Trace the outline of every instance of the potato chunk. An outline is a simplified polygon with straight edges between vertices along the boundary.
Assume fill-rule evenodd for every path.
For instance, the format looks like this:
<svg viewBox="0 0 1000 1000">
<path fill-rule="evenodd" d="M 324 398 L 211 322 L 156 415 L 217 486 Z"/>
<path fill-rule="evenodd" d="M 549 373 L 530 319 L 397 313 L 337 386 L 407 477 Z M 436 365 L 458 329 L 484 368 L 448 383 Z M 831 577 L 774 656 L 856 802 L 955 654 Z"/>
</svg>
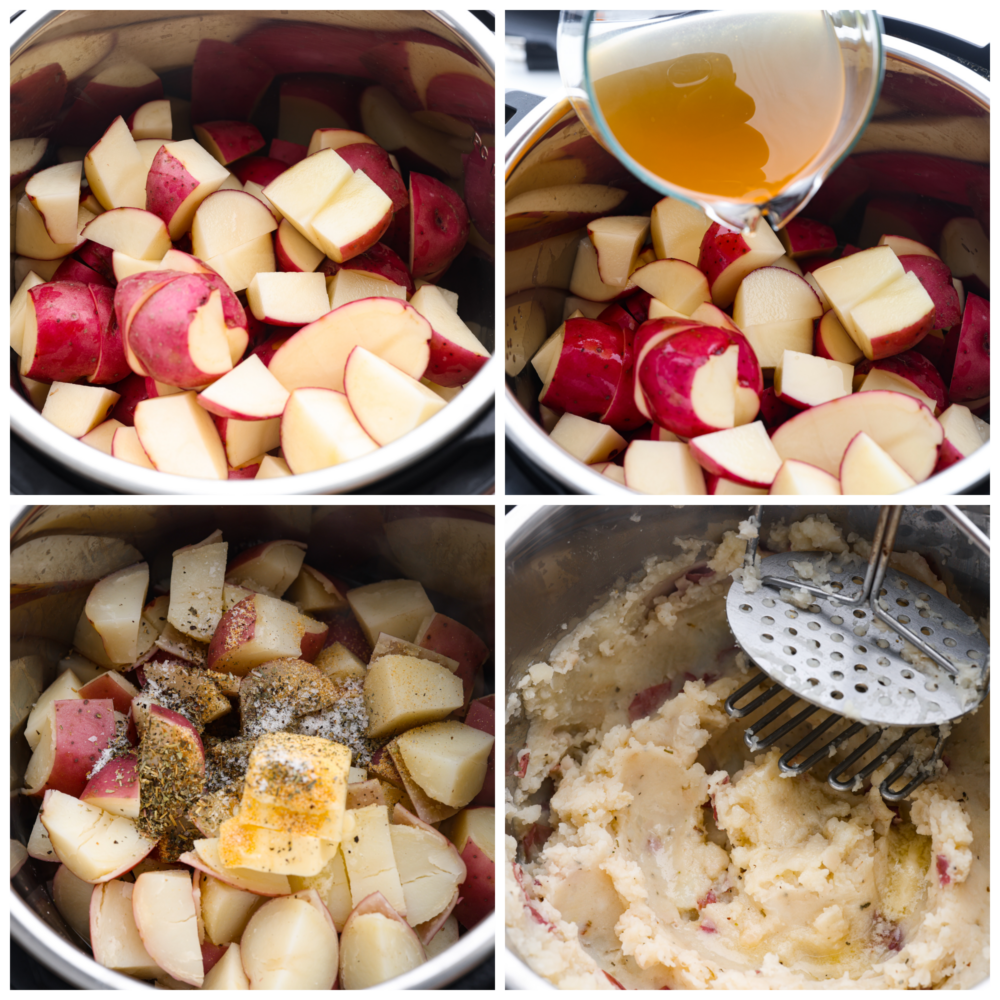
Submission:
<svg viewBox="0 0 1000 1000">
<path fill-rule="evenodd" d="M 388 655 L 371 664 L 365 677 L 364 696 L 369 719 L 368 736 L 373 737 L 389 736 L 415 726 L 445 718 L 453 711 L 462 707 L 464 701 L 462 681 L 445 667 L 431 661 L 403 655 Z"/>
<path fill-rule="evenodd" d="M 173 555 L 168 620 L 178 631 L 201 641 L 210 641 L 223 614 L 223 591 L 227 558 L 228 544 L 217 539 L 222 536 L 217 532 L 201 543 L 176 550 Z"/>
<path fill-rule="evenodd" d="M 348 811 L 345 816 L 342 846 L 354 907 L 372 893 L 379 892 L 402 917 L 406 915 L 405 899 L 398 871 L 395 864 L 387 806 L 370 805 L 360 809 Z"/>
<path fill-rule="evenodd" d="M 349 590 L 346 596 L 353 612 L 371 645 L 375 645 L 381 632 L 408 642 L 413 641 L 421 624 L 428 615 L 433 615 L 434 609 L 421 584 L 411 580 L 389 580 Z"/>
<path fill-rule="evenodd" d="M 493 736 L 455 721 L 443 721 L 412 729 L 397 738 L 396 744 L 414 780 L 431 797 L 452 807 L 461 807 L 470 802 L 481 789 L 486 773 L 489 753 L 494 741 Z"/>
</svg>

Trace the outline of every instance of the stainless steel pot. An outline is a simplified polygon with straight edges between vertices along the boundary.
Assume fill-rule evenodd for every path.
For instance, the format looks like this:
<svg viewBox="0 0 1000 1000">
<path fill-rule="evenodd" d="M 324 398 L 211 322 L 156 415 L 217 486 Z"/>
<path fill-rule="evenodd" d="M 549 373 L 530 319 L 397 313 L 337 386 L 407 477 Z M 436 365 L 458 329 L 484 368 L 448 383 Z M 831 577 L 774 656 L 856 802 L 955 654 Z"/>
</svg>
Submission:
<svg viewBox="0 0 1000 1000">
<path fill-rule="evenodd" d="M 133 544 L 149 559 L 154 579 L 169 573 L 171 552 L 222 527 L 227 540 L 242 547 L 271 538 L 289 538 L 307 542 L 310 564 L 357 584 L 401 576 L 419 580 L 433 593 L 435 606 L 473 628 L 492 645 L 494 629 L 494 532 L 492 508 L 460 507 L 297 506 L 64 506 L 23 508 L 14 515 L 11 527 L 11 550 L 29 539 L 50 534 L 95 534 L 118 538 Z M 53 906 L 45 880 L 50 879 L 55 866 L 27 861 L 10 883 L 11 936 L 38 960 L 79 989 L 149 989 L 146 984 L 98 965 Z M 36 655 L 44 664 L 40 681 L 47 686 L 58 674 L 58 662 L 71 645 L 74 628 L 92 583 L 37 591 L 11 611 L 12 656 Z M 490 957 L 495 945 L 495 918 L 490 916 L 458 940 L 451 948 L 413 971 L 381 985 L 379 989 L 436 989 L 453 981 Z M 26 845 L 39 803 L 18 794 L 30 753 L 21 723 L 11 734 L 11 839 Z M 492 660 L 487 665 L 487 690 L 493 691 Z"/>
<path fill-rule="evenodd" d="M 183 74 L 203 37 L 233 41 L 256 29 L 295 24 L 313 25 L 326 32 L 335 27 L 353 33 L 345 46 L 356 73 L 365 47 L 403 41 L 415 31 L 423 31 L 467 52 L 491 78 L 495 76 L 495 38 L 469 11 L 260 11 L 193 12 L 155 11 L 75 11 L 23 12 L 13 23 L 12 70 L 23 60 L 31 60 L 40 46 L 57 42 L 58 50 L 42 62 L 61 61 L 71 82 L 114 48 L 161 74 Z M 268 480 L 217 481 L 192 479 L 144 469 L 105 454 L 74 439 L 44 419 L 18 392 L 11 392 L 11 427 L 22 439 L 74 473 L 128 494 L 206 494 L 232 497 L 340 493 L 366 486 L 413 465 L 445 445 L 482 416 L 493 403 L 499 366 L 492 358 L 444 409 L 403 438 L 353 462 L 302 475 Z M 462 319 L 475 324 L 483 344 L 492 351 L 494 339 L 493 261 L 466 247 L 442 283 L 459 294 Z M 318 33 L 291 56 L 302 60 L 287 70 L 336 72 L 338 68 L 328 62 L 329 36 Z M 398 67 L 385 66 L 385 82 L 392 87 Z M 30 125 L 18 135 L 29 136 L 38 133 Z M 485 135 L 494 131 L 491 124 L 479 130 Z M 462 93 L 453 94 L 460 104 Z"/>
<path fill-rule="evenodd" d="M 506 197 L 554 184 L 589 183 L 616 185 L 632 190 L 643 186 L 591 137 L 566 98 L 545 100 L 525 114 L 507 135 L 505 158 Z M 948 106 L 948 98 L 964 103 L 971 113 L 989 114 L 990 82 L 942 53 L 898 38 L 884 37 L 887 78 L 896 73 L 913 85 L 908 94 L 906 109 L 925 126 L 919 151 L 947 155 L 951 152 L 943 131 L 948 115 L 939 109 Z M 510 442 L 532 462 L 572 492 L 622 498 L 635 493 L 591 469 L 552 442 L 540 424 L 537 397 L 540 385 L 530 364 L 515 378 L 508 378 L 504 404 L 505 433 Z M 900 495 L 911 501 L 920 501 L 971 490 L 989 475 L 992 445 L 988 444 L 936 476 Z M 538 289 L 534 280 L 519 281 L 508 267 L 508 305 L 520 295 L 530 296 L 544 308 L 550 333 L 562 322 L 566 286 Z M 871 152 L 879 150 L 877 134 L 870 125 L 856 149 Z"/>
<path fill-rule="evenodd" d="M 530 665 L 544 660 L 555 643 L 604 602 L 617 580 L 640 577 L 644 560 L 653 555 L 669 559 L 681 553 L 674 539 L 691 537 L 718 542 L 726 531 L 735 530 L 751 509 L 748 505 L 676 506 L 608 506 L 602 505 L 538 506 L 521 504 L 504 521 L 506 570 L 505 701 Z M 988 560 L 939 510 L 905 507 L 896 546 L 923 554 L 937 570 L 946 569 L 949 580 L 977 617 L 988 612 L 990 596 Z M 826 513 L 837 525 L 871 539 L 878 509 L 870 506 L 768 505 L 764 511 L 764 527 L 781 516 L 788 522 L 816 513 Z M 509 989 L 551 989 L 553 985 L 535 974 L 509 946 L 505 956 L 505 979 Z M 508 761 L 525 744 L 527 725 L 520 716 L 505 728 L 505 756 Z M 989 507 L 962 507 L 988 533 Z M 988 980 L 974 988 L 988 989 Z M 510 789 L 516 779 L 507 777 Z"/>
</svg>

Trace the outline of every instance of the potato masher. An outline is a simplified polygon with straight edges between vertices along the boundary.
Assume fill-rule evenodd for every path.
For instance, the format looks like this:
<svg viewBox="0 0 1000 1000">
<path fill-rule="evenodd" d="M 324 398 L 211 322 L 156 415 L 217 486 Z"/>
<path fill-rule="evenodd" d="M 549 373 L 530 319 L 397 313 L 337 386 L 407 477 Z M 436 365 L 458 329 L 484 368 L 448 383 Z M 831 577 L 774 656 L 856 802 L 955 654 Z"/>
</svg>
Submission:
<svg viewBox="0 0 1000 1000">
<path fill-rule="evenodd" d="M 798 740 L 779 760 L 784 774 L 800 774 L 850 748 L 848 742 L 860 734 L 861 744 L 835 763 L 827 779 L 832 788 L 853 790 L 923 729 L 935 739 L 933 750 L 919 759 L 913 749 L 879 788 L 886 801 L 901 801 L 933 773 L 951 722 L 978 706 L 989 685 L 989 648 L 975 620 L 933 588 L 889 566 L 902 511 L 900 506 L 883 506 L 880 512 L 867 566 L 862 573 L 857 556 L 809 552 L 786 552 L 757 559 L 759 537 L 749 540 L 743 578 L 731 586 L 726 604 L 730 628 L 758 672 L 725 702 L 731 717 L 747 718 L 782 694 L 786 697 L 747 728 L 744 739 L 752 752 L 769 748 L 790 734 Z M 989 539 L 962 511 L 950 506 L 938 508 L 988 555 Z M 757 505 L 751 522 L 760 527 L 762 507 Z M 826 713 L 816 725 L 804 725 L 817 712 Z M 805 754 L 821 737 L 827 738 L 814 752 Z"/>
</svg>

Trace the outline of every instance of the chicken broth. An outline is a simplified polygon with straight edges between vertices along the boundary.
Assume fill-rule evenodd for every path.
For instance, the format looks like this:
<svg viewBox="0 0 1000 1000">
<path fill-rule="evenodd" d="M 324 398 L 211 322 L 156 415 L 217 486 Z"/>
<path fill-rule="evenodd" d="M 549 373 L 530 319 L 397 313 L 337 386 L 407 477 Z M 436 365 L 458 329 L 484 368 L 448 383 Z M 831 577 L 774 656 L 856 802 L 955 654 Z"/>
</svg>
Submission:
<svg viewBox="0 0 1000 1000">
<path fill-rule="evenodd" d="M 828 16 L 823 11 L 788 11 L 749 14 L 722 12 L 708 18 L 676 19 L 638 31 L 625 32 L 590 51 L 590 70 L 600 108 L 614 136 L 636 161 L 671 185 L 707 196 L 753 202 L 768 201 L 806 172 L 826 146 L 840 121 L 844 99 L 844 69 L 837 40 Z"/>
</svg>

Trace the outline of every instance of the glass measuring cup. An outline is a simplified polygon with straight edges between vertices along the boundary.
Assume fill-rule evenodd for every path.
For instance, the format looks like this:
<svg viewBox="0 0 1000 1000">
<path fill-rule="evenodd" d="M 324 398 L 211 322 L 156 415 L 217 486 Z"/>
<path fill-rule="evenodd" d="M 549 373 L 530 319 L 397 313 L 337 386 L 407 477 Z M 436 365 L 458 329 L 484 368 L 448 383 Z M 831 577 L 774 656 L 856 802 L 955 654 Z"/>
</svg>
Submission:
<svg viewBox="0 0 1000 1000">
<path fill-rule="evenodd" d="M 879 96 L 885 65 L 879 17 L 874 11 L 751 12 L 723 11 L 562 11 L 559 27 L 558 52 L 560 73 L 572 105 L 595 139 L 650 188 L 702 207 L 713 220 L 739 229 L 754 228 L 761 215 L 777 230 L 800 211 L 853 146 L 870 119 Z M 675 113 L 682 118 L 688 105 L 666 101 L 706 83 L 727 87 L 723 100 L 737 120 L 734 127 L 720 133 L 719 157 L 732 155 L 753 161 L 750 183 L 716 184 L 721 190 L 702 190 L 695 170 L 667 179 L 651 163 L 648 138 L 659 135 Z M 664 113 L 654 115 L 631 130 L 609 124 L 609 89 L 616 74 L 657 65 L 664 67 Z M 798 61 L 806 83 L 818 84 L 799 39 L 817 43 L 817 30 L 829 88 L 821 87 L 818 95 L 827 108 L 827 117 L 814 115 L 801 87 L 774 94 L 773 81 L 759 79 L 745 68 L 766 65 L 767 51 L 783 53 L 786 81 Z M 796 121 L 782 123 L 792 135 L 812 129 L 808 154 L 775 159 L 781 148 L 772 141 L 772 149 L 754 125 L 778 109 L 799 115 Z M 719 105 L 704 101 L 687 112 L 691 128 L 700 129 Z M 696 148 L 679 143 L 676 157 L 693 156 Z"/>
</svg>

